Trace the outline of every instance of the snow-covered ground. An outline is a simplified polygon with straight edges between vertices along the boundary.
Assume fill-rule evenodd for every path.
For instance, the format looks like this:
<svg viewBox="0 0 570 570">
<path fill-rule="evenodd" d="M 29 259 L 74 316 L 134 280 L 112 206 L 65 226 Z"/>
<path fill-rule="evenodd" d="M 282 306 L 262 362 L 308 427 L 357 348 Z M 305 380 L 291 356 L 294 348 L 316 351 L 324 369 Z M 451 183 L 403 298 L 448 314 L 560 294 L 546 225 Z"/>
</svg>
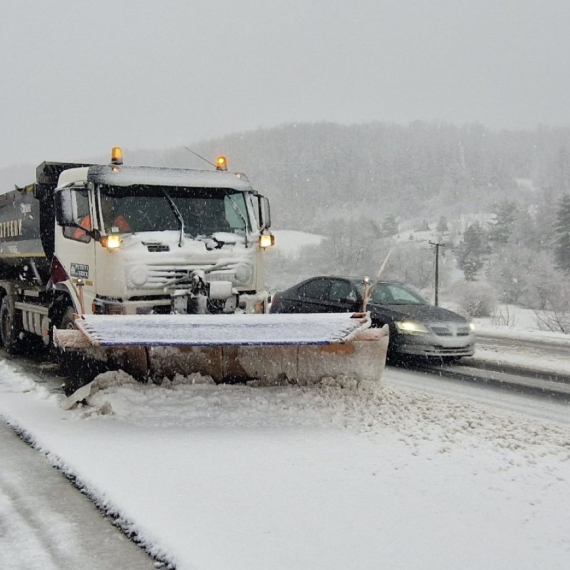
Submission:
<svg viewBox="0 0 570 570">
<path fill-rule="evenodd" d="M 326 238 L 323 236 L 306 232 L 291 230 L 275 230 L 272 232 L 275 236 L 275 246 L 267 252 L 270 256 L 273 251 L 280 253 L 285 257 L 293 259 L 297 258 L 303 247 L 310 246 L 318 246 Z"/>
<path fill-rule="evenodd" d="M 570 558 L 570 424 L 541 420 L 390 385 L 390 368 L 385 373 L 387 384 L 375 390 L 325 386 L 308 388 L 290 387 L 215 386 L 198 377 L 183 379 L 161 386 L 134 384 L 125 374 L 107 373 L 87 406 L 67 411 L 60 407 L 63 396 L 47 389 L 32 375 L 0 361 L 0 414 L 21 431 L 62 470 L 76 477 L 89 495 L 104 509 L 116 515 L 124 528 L 135 533 L 150 552 L 177 565 L 177 569 L 343 569 L 375 570 L 379 568 L 498 569 L 567 569 Z M 21 543 L 7 540 L 0 547 L 0 568 L 12 568 L 10 555 Z"/>
<path fill-rule="evenodd" d="M 180 377 L 161 386 L 137 384 L 124 372 L 102 374 L 87 406 L 63 410 L 63 396 L 38 377 L 0 359 L 0 414 L 58 467 L 73 478 L 101 509 L 111 514 L 129 534 L 134 534 L 150 553 L 182 570 L 200 568 L 239 569 L 359 569 L 395 568 L 444 569 L 567 568 L 570 557 L 570 413 L 566 422 L 563 407 L 534 419 L 515 410 L 525 408 L 502 395 L 501 408 L 490 408 L 480 396 L 469 402 L 439 386 L 427 394 L 406 371 L 387 368 L 383 385 L 374 389 L 336 386 L 292 387 L 215 386 L 202 376 Z M 0 479 L 0 569 L 46 569 L 45 545 L 31 535 L 34 525 L 14 524 L 15 513 Z M 510 308 L 513 325 L 499 328 L 486 319 L 477 319 L 478 331 L 504 339 L 540 338 L 549 343 L 570 346 L 568 335 L 538 332 L 530 313 Z M 567 358 L 551 356 L 538 362 L 536 355 L 481 344 L 475 357 L 569 373 Z M 61 552 L 74 549 L 62 536 Z M 38 500 L 36 518 L 41 519 L 42 502 Z M 21 545 L 27 544 L 28 553 L 23 557 Z"/>
<path fill-rule="evenodd" d="M 555 332 L 541 331 L 538 328 L 537 318 L 534 311 L 513 306 L 503 306 L 503 312 L 510 315 L 511 324 L 503 326 L 493 324 L 492 318 L 478 318 L 474 320 L 478 334 L 512 342 L 506 347 L 504 343 L 497 347 L 487 343 L 481 343 L 476 346 L 475 358 L 499 364 L 506 364 L 515 365 L 532 369 L 539 369 L 553 373 L 570 374 L 570 359 L 566 356 L 570 351 L 570 335 Z M 540 353 L 540 347 L 535 350 L 529 350 L 528 345 L 517 346 L 516 341 L 530 341 L 560 347 L 560 355 L 552 354 L 546 359 Z"/>
<path fill-rule="evenodd" d="M 540 329 L 537 315 L 534 310 L 518 307 L 514 305 L 498 305 L 496 312 L 499 318 L 487 317 L 474 318 L 474 322 L 478 330 L 485 332 L 512 338 L 529 338 L 533 340 L 540 339 L 551 341 L 561 341 L 570 344 L 570 335 L 558 332 L 545 331 Z M 493 323 L 497 320 L 501 320 L 506 322 L 499 324 Z"/>
</svg>

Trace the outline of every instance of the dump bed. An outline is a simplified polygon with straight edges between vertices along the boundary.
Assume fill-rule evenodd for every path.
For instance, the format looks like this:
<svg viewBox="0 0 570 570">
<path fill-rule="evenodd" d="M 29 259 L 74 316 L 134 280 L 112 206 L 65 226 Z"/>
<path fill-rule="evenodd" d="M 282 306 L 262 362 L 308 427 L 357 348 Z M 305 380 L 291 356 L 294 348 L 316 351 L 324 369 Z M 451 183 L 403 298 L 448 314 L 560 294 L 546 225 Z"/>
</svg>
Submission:
<svg viewBox="0 0 570 570">
<path fill-rule="evenodd" d="M 0 267 L 6 272 L 22 270 L 33 260 L 40 270 L 47 271 L 48 265 L 42 242 L 40 222 L 41 218 L 40 203 L 34 196 L 34 184 L 20 190 L 16 190 L 0 195 Z"/>
</svg>

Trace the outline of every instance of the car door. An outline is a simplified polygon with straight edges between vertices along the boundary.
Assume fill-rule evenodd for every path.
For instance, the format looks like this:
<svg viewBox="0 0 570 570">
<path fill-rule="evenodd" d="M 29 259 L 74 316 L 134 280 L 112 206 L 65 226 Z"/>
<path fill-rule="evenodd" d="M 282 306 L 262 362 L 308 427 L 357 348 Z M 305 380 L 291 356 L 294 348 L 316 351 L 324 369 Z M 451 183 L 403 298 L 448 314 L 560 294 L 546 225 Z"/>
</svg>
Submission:
<svg viewBox="0 0 570 570">
<path fill-rule="evenodd" d="M 315 278 L 301 285 L 298 290 L 298 294 L 297 309 L 293 312 L 306 313 L 314 313 L 327 312 L 327 304 L 328 290 L 330 286 L 330 280 L 325 278 Z"/>
<path fill-rule="evenodd" d="M 354 312 L 360 310 L 357 291 L 354 286 L 350 281 L 343 279 L 332 278 L 326 293 L 326 297 L 324 305 L 326 306 L 326 312 Z"/>
</svg>

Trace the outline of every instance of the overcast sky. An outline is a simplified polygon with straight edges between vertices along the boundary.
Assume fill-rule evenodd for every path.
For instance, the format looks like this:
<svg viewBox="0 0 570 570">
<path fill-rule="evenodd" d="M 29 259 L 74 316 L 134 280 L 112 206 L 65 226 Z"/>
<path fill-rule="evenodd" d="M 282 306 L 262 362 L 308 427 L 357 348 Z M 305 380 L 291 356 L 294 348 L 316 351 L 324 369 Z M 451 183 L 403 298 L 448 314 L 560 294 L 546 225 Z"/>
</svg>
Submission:
<svg viewBox="0 0 570 570">
<path fill-rule="evenodd" d="M 0 166 L 48 160 L 72 160 L 105 155 L 114 144 L 130 148 L 166 148 L 239 131 L 303 121 L 359 123 L 375 120 L 400 123 L 438 119 L 457 124 L 477 121 L 491 128 L 532 128 L 538 125 L 570 126 L 570 0 L 160 0 L 0 0 Z"/>
</svg>

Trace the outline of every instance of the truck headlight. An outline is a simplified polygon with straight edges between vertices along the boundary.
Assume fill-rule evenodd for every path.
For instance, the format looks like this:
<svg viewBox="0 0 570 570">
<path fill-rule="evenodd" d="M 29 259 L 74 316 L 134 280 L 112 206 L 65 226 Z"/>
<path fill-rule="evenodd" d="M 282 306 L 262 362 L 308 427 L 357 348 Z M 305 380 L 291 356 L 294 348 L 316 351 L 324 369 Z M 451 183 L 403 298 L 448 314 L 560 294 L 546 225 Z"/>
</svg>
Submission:
<svg viewBox="0 0 570 570">
<path fill-rule="evenodd" d="M 244 285 L 249 283 L 251 281 L 253 272 L 252 266 L 248 264 L 239 264 L 235 270 L 235 280 L 236 284 Z"/>
<path fill-rule="evenodd" d="M 119 248 L 121 244 L 121 239 L 119 235 L 114 234 L 110 234 L 101 237 L 100 241 L 103 246 L 110 250 Z"/>
<path fill-rule="evenodd" d="M 148 278 L 148 274 L 147 267 L 143 265 L 139 265 L 132 268 L 129 274 L 129 280 L 130 284 L 134 287 L 141 287 L 146 283 Z"/>
<path fill-rule="evenodd" d="M 265 248 L 273 246 L 275 243 L 275 239 L 274 235 L 270 234 L 262 234 L 259 239 L 259 243 L 260 247 L 265 249 Z"/>
<path fill-rule="evenodd" d="M 424 334 L 430 332 L 428 328 L 422 324 L 414 321 L 402 321 L 394 323 L 398 331 L 404 334 Z"/>
</svg>

